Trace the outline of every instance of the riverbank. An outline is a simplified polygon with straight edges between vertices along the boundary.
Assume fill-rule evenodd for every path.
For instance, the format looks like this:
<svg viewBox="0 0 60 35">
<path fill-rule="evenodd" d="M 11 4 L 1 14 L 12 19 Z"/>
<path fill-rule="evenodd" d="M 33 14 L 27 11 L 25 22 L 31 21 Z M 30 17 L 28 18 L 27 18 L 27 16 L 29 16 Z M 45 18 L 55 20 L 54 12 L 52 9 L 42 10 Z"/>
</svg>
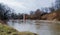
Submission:
<svg viewBox="0 0 60 35">
<path fill-rule="evenodd" d="M 16 19 L 18 20 L 9 20 L 9 22 L 35 22 L 33 23 L 37 22 L 42 23 L 42 22 L 47 23 L 45 22 L 52 23 L 60 23 L 60 21 L 50 20 L 27 20 L 29 19 L 25 20 L 20 20 Z"/>
<path fill-rule="evenodd" d="M 0 20 L 0 23 L 3 24 L 7 25 L 7 21 L 10 21 L 8 20 Z"/>
<path fill-rule="evenodd" d="M 0 22 L 0 35 L 37 35 L 37 34 L 29 32 L 19 32 L 16 30 L 4 24 L 1 24 Z"/>
</svg>

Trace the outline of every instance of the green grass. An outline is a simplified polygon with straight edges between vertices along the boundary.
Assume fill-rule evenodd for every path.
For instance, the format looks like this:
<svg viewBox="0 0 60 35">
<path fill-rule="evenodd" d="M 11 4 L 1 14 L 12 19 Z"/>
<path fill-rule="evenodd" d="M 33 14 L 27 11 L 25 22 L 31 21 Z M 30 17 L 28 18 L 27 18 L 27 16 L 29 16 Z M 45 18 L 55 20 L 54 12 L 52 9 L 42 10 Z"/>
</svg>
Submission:
<svg viewBox="0 0 60 35">
<path fill-rule="evenodd" d="M 37 35 L 37 34 L 30 32 L 19 32 L 16 30 L 6 25 L 0 23 L 0 35 Z"/>
</svg>

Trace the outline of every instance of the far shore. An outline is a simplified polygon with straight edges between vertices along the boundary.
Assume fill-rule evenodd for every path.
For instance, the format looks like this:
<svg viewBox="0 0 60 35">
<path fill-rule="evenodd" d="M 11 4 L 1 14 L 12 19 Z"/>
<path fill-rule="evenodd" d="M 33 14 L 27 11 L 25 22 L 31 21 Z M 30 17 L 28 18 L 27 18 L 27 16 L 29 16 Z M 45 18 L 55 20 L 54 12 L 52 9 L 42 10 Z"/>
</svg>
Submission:
<svg viewBox="0 0 60 35">
<path fill-rule="evenodd" d="M 60 23 L 60 21 L 56 20 L 35 20 L 25 19 L 27 20 L 19 19 L 11 19 L 9 20 L 16 21 L 16 20 L 23 21 L 27 21 L 25 22 L 30 21 L 41 22 L 51 22 L 56 23 Z"/>
</svg>

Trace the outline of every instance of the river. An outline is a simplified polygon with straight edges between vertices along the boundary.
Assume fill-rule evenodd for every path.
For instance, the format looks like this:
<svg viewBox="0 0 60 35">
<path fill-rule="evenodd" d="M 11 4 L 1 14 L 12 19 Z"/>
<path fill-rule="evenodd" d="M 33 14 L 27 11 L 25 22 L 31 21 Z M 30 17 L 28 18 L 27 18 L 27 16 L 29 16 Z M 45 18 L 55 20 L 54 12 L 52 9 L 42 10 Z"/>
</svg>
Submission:
<svg viewBox="0 0 60 35">
<path fill-rule="evenodd" d="M 20 20 L 9 20 L 7 23 L 7 24 L 20 32 L 25 31 L 27 31 L 39 34 L 40 35 L 60 35 L 60 23 L 56 22 L 57 23 L 51 22 L 46 22 L 33 20 L 28 20 L 24 21 Z"/>
</svg>

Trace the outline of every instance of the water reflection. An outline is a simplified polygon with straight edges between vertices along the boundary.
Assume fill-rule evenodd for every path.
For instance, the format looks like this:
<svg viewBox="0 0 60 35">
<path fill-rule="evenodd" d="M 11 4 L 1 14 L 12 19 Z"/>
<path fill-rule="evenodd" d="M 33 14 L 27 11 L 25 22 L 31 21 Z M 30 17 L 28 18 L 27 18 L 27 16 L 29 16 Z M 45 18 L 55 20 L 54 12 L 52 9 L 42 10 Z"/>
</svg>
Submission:
<svg viewBox="0 0 60 35">
<path fill-rule="evenodd" d="M 60 35 L 60 23 L 55 23 L 52 27 L 53 30 L 55 34 L 53 35 Z"/>
<path fill-rule="evenodd" d="M 10 20 L 9 22 L 8 20 L 8 25 L 16 29 L 21 32 L 22 31 L 28 31 L 32 32 L 37 33 L 40 35 L 60 35 L 60 23 L 56 23 L 48 22 L 43 23 L 45 22 L 36 21 L 32 20 L 34 21 L 28 20 L 25 22 L 24 22 L 21 20 Z"/>
</svg>

